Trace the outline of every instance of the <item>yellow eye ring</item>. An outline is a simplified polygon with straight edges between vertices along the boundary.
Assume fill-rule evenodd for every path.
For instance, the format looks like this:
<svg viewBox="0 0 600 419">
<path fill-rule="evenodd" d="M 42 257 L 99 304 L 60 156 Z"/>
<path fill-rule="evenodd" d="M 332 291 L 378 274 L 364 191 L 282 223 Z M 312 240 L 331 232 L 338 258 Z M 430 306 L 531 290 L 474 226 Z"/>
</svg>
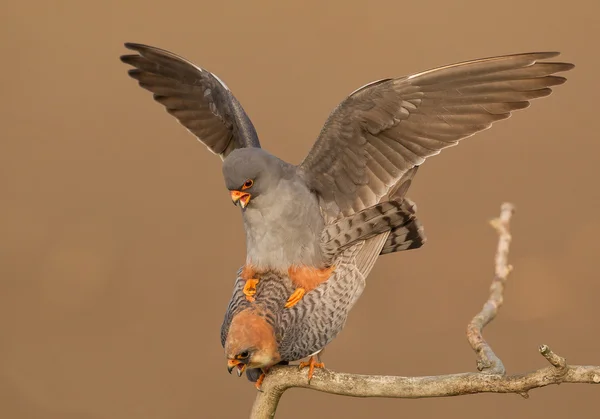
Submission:
<svg viewBox="0 0 600 419">
<path fill-rule="evenodd" d="M 242 186 L 242 190 L 248 189 L 249 188 L 253 186 L 253 182 L 254 183 L 252 179 L 249 179 L 245 181 L 245 182 Z"/>
</svg>

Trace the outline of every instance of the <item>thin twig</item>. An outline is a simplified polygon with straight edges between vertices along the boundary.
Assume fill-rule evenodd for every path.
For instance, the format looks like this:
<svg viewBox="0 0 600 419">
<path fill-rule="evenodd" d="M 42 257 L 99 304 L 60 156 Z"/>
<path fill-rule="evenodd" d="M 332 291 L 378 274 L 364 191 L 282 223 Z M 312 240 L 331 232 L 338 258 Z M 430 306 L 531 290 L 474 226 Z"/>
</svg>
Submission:
<svg viewBox="0 0 600 419">
<path fill-rule="evenodd" d="M 503 303 L 503 295 L 505 283 L 512 268 L 508 264 L 508 255 L 511 236 L 509 230 L 510 220 L 514 211 L 514 206 L 509 203 L 504 203 L 501 208 L 500 217 L 495 219 L 490 222 L 498 233 L 499 237 L 495 261 L 495 275 L 490 288 L 490 296 L 479 313 L 472 319 L 467 328 L 467 338 L 471 346 L 477 355 L 477 370 L 491 374 L 496 374 L 505 375 L 505 370 L 503 363 L 495 354 L 489 345 L 482 336 L 482 331 L 485 326 L 495 318 L 500 307 Z"/>
<path fill-rule="evenodd" d="M 274 417 L 280 398 L 287 389 L 295 387 L 312 389 L 326 393 L 356 397 L 424 398 L 456 396 L 479 393 L 515 393 L 527 398 L 529 390 L 554 384 L 567 383 L 600 384 L 600 366 L 584 366 L 568 365 L 565 359 L 556 354 L 546 345 L 539 346 L 539 352 L 551 365 L 525 374 L 505 375 L 505 370 L 501 361 L 494 353 L 482 336 L 482 329 L 494 319 L 503 301 L 503 294 L 505 283 L 511 268 L 507 261 L 510 239 L 509 223 L 515 207 L 511 204 L 506 203 L 502 205 L 500 217 L 492 221 L 492 225 L 496 228 L 499 238 L 495 262 L 495 275 L 490 288 L 490 295 L 482 310 L 472 319 L 467 329 L 467 337 L 476 354 L 479 372 L 464 373 L 435 376 L 412 377 L 365 375 L 338 373 L 328 370 L 317 370 L 309 385 L 306 371 L 293 366 L 275 367 L 270 371 L 262 385 L 262 391 L 257 394 L 252 410 L 251 419 L 269 419 Z"/>
</svg>

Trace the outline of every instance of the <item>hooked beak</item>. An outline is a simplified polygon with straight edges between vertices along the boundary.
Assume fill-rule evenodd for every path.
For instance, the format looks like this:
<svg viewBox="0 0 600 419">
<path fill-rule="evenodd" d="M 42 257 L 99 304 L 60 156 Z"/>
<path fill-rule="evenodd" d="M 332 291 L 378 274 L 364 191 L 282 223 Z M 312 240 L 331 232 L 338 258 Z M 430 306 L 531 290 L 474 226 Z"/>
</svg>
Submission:
<svg viewBox="0 0 600 419">
<path fill-rule="evenodd" d="M 234 368 L 237 368 L 236 374 L 237 372 L 238 377 L 241 377 L 246 368 L 246 365 L 241 362 L 237 360 L 228 360 L 228 364 L 227 369 L 230 374 Z"/>
<path fill-rule="evenodd" d="M 239 203 L 242 208 L 245 208 L 248 204 L 252 196 L 248 193 L 235 190 L 234 190 L 230 192 L 231 198 L 235 206 Z"/>
</svg>

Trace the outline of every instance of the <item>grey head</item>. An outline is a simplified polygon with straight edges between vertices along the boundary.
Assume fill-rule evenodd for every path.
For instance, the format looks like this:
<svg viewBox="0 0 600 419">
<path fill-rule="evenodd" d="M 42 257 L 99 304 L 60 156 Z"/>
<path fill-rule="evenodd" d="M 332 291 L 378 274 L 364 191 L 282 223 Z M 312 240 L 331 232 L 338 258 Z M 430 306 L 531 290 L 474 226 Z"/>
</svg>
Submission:
<svg viewBox="0 0 600 419">
<path fill-rule="evenodd" d="M 226 187 L 230 191 L 233 202 L 244 208 L 253 200 L 253 205 L 259 205 L 261 200 L 261 195 L 270 190 L 275 190 L 278 184 L 284 179 L 288 179 L 295 174 L 295 167 L 274 156 L 261 148 L 255 148 L 243 148 L 232 151 L 223 162 L 222 170 Z"/>
</svg>

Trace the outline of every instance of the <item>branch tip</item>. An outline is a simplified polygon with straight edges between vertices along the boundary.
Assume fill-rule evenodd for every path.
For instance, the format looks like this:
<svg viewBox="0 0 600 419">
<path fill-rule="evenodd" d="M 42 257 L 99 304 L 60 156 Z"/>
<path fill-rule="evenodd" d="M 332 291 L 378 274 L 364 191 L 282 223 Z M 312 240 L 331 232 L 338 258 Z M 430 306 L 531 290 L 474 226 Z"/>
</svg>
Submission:
<svg viewBox="0 0 600 419">
<path fill-rule="evenodd" d="M 511 203 L 507 202 L 506 202 L 501 205 L 501 213 L 509 212 L 512 215 L 516 210 L 515 205 Z"/>
<path fill-rule="evenodd" d="M 542 356 L 552 365 L 556 368 L 562 370 L 566 370 L 567 366 L 566 359 L 554 353 L 546 344 L 539 346 L 539 350 Z"/>
</svg>

